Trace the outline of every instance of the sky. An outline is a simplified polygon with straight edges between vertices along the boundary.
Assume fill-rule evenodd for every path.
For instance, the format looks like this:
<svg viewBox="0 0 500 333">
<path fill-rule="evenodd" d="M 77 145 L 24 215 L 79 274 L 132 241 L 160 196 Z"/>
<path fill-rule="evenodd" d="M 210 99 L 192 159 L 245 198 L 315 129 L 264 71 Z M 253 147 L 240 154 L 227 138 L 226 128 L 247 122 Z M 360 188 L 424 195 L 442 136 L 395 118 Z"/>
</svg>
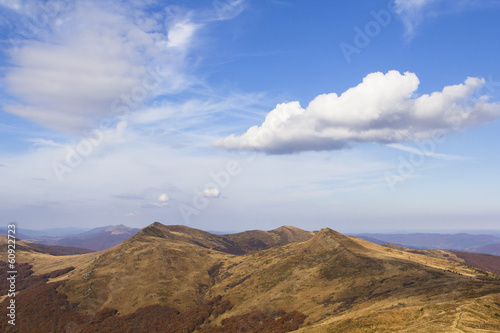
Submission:
<svg viewBox="0 0 500 333">
<path fill-rule="evenodd" d="M 500 54 L 500 0 L 423 0 L 295 1 L 288 0 L 142 1 L 44 1 L 0 0 L 0 101 L 0 219 L 4 225 L 16 221 L 19 228 L 34 229 L 65 227 L 91 228 L 118 223 L 141 228 L 156 221 L 218 231 L 268 230 L 289 224 L 308 231 L 328 227 L 345 233 L 366 232 L 416 232 L 480 230 L 500 230 L 500 67 L 498 61 Z"/>
</svg>

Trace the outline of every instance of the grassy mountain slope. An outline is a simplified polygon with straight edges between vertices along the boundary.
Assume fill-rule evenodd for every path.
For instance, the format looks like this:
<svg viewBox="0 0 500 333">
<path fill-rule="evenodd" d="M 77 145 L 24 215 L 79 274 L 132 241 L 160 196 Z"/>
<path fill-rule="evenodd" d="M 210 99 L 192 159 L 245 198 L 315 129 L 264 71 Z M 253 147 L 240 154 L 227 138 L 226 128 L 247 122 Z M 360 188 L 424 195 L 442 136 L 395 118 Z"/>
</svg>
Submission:
<svg viewBox="0 0 500 333">
<path fill-rule="evenodd" d="M 27 252 L 35 252 L 47 254 L 55 256 L 61 256 L 81 254 L 90 253 L 95 251 L 83 248 L 67 246 L 61 246 L 40 244 L 22 240 L 16 238 L 17 249 Z M 7 248 L 7 235 L 0 235 L 0 246 Z"/>
<path fill-rule="evenodd" d="M 284 226 L 277 229 L 269 231 L 254 230 L 223 236 L 227 239 L 237 244 L 240 248 L 246 252 L 252 252 L 267 249 L 272 247 L 285 245 L 290 243 L 307 241 L 314 236 L 314 232 L 305 231 L 295 227 L 289 226 Z"/>
<path fill-rule="evenodd" d="M 301 332 L 431 331 L 435 332 L 472 331 L 480 328 L 486 332 L 500 330 L 500 276 L 476 269 L 462 262 L 452 260 L 440 253 L 412 253 L 403 248 L 380 246 L 358 238 L 345 236 L 329 229 L 323 229 L 315 235 L 292 227 L 284 227 L 268 232 L 253 231 L 232 235 L 216 235 L 183 226 L 165 226 L 159 223 L 154 223 L 119 245 L 104 251 L 76 256 L 58 257 L 32 252 L 23 253 L 20 258 L 31 265 L 32 275 L 38 276 L 58 270 L 47 282 L 39 283 L 41 289 L 53 282 L 58 294 L 65 297 L 58 306 L 95 320 L 104 316 L 111 327 L 127 315 L 131 323 L 139 319 L 139 315 L 156 311 L 179 317 L 204 309 L 219 308 L 224 301 L 223 310 L 211 310 L 198 322 L 197 331 L 230 332 L 229 327 L 245 327 L 252 332 L 262 332 L 264 326 L 280 325 L 281 332 L 297 328 Z M 255 251 L 258 246 L 267 249 Z M 72 265 L 74 269 L 63 271 Z M 22 314 L 29 317 L 29 311 Z"/>
</svg>

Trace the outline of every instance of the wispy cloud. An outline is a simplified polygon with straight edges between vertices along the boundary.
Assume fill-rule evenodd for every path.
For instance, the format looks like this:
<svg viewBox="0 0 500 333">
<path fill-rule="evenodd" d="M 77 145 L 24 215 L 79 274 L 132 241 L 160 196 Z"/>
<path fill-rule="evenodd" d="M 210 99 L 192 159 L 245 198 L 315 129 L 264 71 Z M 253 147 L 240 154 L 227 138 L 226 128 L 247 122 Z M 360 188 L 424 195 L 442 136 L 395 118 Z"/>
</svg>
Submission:
<svg viewBox="0 0 500 333">
<path fill-rule="evenodd" d="M 246 0 L 230 0 L 226 1 L 222 0 L 216 0 L 212 3 L 215 9 L 215 14 L 211 19 L 220 20 L 226 20 L 231 19 L 237 16 L 245 9 L 246 5 Z"/>
<path fill-rule="evenodd" d="M 32 202 L 41 211 L 50 211 L 52 206 L 44 206 L 46 193 L 50 192 L 56 204 L 66 207 L 56 214 L 63 214 L 83 210 L 92 215 L 88 207 L 113 207 L 113 216 L 126 216 L 130 218 L 153 218 L 159 211 L 174 214 L 172 205 L 183 192 L 191 193 L 192 188 L 198 185 L 191 176 L 213 163 L 209 158 L 193 159 L 190 151 L 180 153 L 174 146 L 187 137 L 195 144 L 202 144 L 189 134 L 178 135 L 188 127 L 205 126 L 204 120 L 226 111 L 243 110 L 242 116 L 253 114 L 259 94 L 232 93 L 228 96 L 208 88 L 196 72 L 197 57 L 193 56 L 193 50 L 199 47 L 199 31 L 213 23 L 234 18 L 245 9 L 245 1 L 221 1 L 193 10 L 177 6 L 160 8 L 163 2 L 79 1 L 49 8 L 55 10 L 46 15 L 42 3 L 6 1 L 0 2 L 0 10 L 7 13 L 19 22 L 31 22 L 37 11 L 44 20 L 36 26 L 37 32 L 28 36 L 15 31 L 4 44 L 8 47 L 3 50 L 12 62 L 4 64 L 1 88 L 6 90 L 10 99 L 4 99 L 3 110 L 48 128 L 30 132 L 25 129 L 21 140 L 31 149 L 2 156 L 2 187 L 12 189 L 10 197 L 3 201 L 2 213 L 22 219 L 26 206 L 22 202 Z M 52 166 L 56 162 L 71 166 L 62 183 L 58 182 Z M 87 134 L 94 130 L 100 132 L 91 139 L 99 143 L 93 146 L 89 154 L 78 155 L 76 151 L 90 140 Z M 3 124 L 1 130 L 18 133 L 20 128 Z M 96 125 L 102 118 L 111 119 L 109 126 L 100 127 Z M 98 219 L 105 220 L 109 209 L 104 209 Z M 30 188 L 30 194 L 22 194 L 20 188 Z M 5 23 L 2 28 L 13 29 L 11 22 Z M 148 5 L 154 2 L 157 7 L 153 13 Z M 180 179 L 177 184 L 171 184 L 174 178 Z M 104 176 L 110 169 L 112 177 Z"/>
<path fill-rule="evenodd" d="M 443 15 L 456 13 L 476 8 L 496 8 L 500 7 L 499 1 L 495 0 L 484 0 L 480 1 L 470 0 L 394 0 L 395 10 L 405 27 L 405 36 L 408 42 L 409 41 L 414 38 L 418 31 L 419 26 L 423 24 L 427 20 L 431 20 L 439 17 Z"/>
<path fill-rule="evenodd" d="M 405 34 L 408 40 L 409 39 L 413 38 L 416 29 L 421 22 L 425 16 L 425 12 L 428 6 L 442 0 L 395 0 L 395 6 L 396 12 L 400 17 L 405 27 Z"/>
<path fill-rule="evenodd" d="M 168 7 L 151 15 L 142 6 L 118 2 L 79 1 L 70 6 L 60 6 L 50 16 L 44 15 L 44 24 L 36 27 L 36 34 L 27 39 L 21 36 L 9 40 L 13 49 L 12 66 L 6 68 L 4 80 L 8 92 L 17 99 L 4 106 L 4 110 L 50 128 L 68 132 L 76 132 L 95 126 L 96 121 L 105 117 L 113 117 L 124 111 L 131 111 L 160 96 L 163 98 L 180 93 L 201 83 L 193 73 L 193 59 L 189 57 L 190 50 L 195 46 L 197 33 L 200 29 L 215 20 L 227 20 L 239 15 L 245 7 L 245 2 L 241 0 L 216 1 L 212 9 L 197 14 L 179 7 Z M 21 20 L 31 17 L 38 7 L 31 2 L 23 3 L 5 1 L 1 4 L 13 10 L 21 6 L 17 14 Z"/>
<path fill-rule="evenodd" d="M 420 155 L 431 157 L 438 159 L 447 160 L 457 160 L 461 161 L 468 160 L 469 158 L 461 156 L 445 154 L 438 153 L 432 152 L 428 152 L 418 148 L 410 147 L 400 144 L 387 144 L 387 146 L 392 148 L 411 153 L 415 154 Z"/>
<path fill-rule="evenodd" d="M 10 93 L 17 97 L 17 103 L 5 106 L 5 110 L 46 126 L 65 131 L 77 131 L 90 126 L 97 119 L 107 116 L 113 115 L 113 102 L 119 98 L 143 101 L 159 94 L 177 92 L 192 84 L 184 73 L 185 51 L 198 27 L 187 19 L 184 14 L 173 14 L 153 19 L 147 17 L 145 12 L 117 4 L 84 1 L 75 3 L 74 7 L 62 12 L 45 26 L 35 39 L 23 40 L 14 58 L 12 67 L 6 69 L 5 82 Z M 162 81 L 155 88 L 145 92 L 144 86 L 151 83 L 145 81 L 156 64 L 161 64 Z M 50 43 L 46 38 L 50 33 Z"/>
<path fill-rule="evenodd" d="M 20 0 L 0 0 L 0 6 L 3 6 L 15 11 L 17 11 L 21 9 L 22 8 L 22 4 Z"/>
</svg>

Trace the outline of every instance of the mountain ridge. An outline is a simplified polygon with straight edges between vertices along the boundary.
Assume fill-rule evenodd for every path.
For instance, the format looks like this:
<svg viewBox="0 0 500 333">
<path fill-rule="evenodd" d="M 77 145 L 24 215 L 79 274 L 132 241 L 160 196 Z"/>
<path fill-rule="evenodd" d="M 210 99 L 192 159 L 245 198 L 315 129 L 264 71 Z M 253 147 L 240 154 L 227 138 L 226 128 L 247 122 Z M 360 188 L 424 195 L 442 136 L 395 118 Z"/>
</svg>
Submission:
<svg viewBox="0 0 500 333">
<path fill-rule="evenodd" d="M 134 237 L 153 236 L 169 239 L 173 241 L 188 241 L 194 244 L 232 254 L 244 254 L 249 252 L 258 251 L 281 245 L 285 245 L 290 243 L 308 240 L 314 236 L 314 232 L 305 231 L 296 227 L 288 226 L 284 226 L 268 231 L 254 230 L 231 234 L 222 235 L 209 233 L 209 232 L 181 225 L 164 225 L 158 222 L 154 223 L 140 230 Z"/>
<path fill-rule="evenodd" d="M 19 259 L 32 267 L 32 276 L 54 276 L 47 282 L 37 280 L 36 285 L 20 292 L 20 297 L 42 311 L 53 311 L 56 307 L 61 316 L 72 316 L 75 327 L 86 327 L 91 322 L 106 322 L 109 327 L 118 327 L 125 319 L 134 326 L 152 311 L 162 316 L 191 318 L 189 313 L 205 313 L 190 332 L 198 331 L 217 332 L 232 331 L 228 328 L 248 326 L 247 332 L 265 332 L 264 323 L 288 323 L 279 329 L 283 332 L 294 330 L 298 332 L 363 331 L 369 330 L 418 331 L 418 327 L 430 328 L 435 331 L 449 331 L 458 327 L 463 330 L 478 327 L 491 332 L 500 327 L 500 319 L 494 313 L 500 313 L 500 276 L 447 258 L 448 252 L 414 253 L 398 247 L 390 248 L 371 243 L 355 237 L 348 237 L 328 228 L 315 232 L 304 232 L 289 227 L 279 228 L 263 233 L 253 231 L 230 239 L 184 226 L 168 226 L 155 222 L 115 247 L 100 252 L 64 257 L 55 257 L 39 253 L 19 253 Z M 288 239 L 287 244 L 236 254 L 230 252 L 228 246 L 239 246 L 240 251 L 255 235 L 263 235 L 265 241 L 272 239 L 274 244 Z M 35 306 L 51 292 L 61 296 L 59 303 L 44 308 Z M 19 308 L 19 318 L 30 318 L 30 309 Z M 295 233 L 294 237 L 305 236 L 308 240 L 291 242 L 289 236 Z M 460 315 L 462 319 L 457 325 L 456 318 Z"/>
</svg>

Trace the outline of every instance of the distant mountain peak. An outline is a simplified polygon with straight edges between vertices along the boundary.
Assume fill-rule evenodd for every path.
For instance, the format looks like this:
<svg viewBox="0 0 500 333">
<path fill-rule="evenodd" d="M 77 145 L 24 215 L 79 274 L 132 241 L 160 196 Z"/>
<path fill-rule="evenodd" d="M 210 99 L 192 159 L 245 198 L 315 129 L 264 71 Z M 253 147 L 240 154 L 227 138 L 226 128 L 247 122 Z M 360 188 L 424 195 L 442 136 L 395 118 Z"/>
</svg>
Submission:
<svg viewBox="0 0 500 333">
<path fill-rule="evenodd" d="M 336 239 L 340 238 L 342 239 L 347 238 L 347 237 L 340 233 L 333 230 L 329 228 L 324 228 L 320 230 L 316 236 L 317 237 L 321 237 L 327 239 L 332 239 L 332 238 Z"/>
<path fill-rule="evenodd" d="M 283 225 L 285 226 L 282 226 L 276 229 L 273 230 L 278 231 L 285 230 L 298 231 L 304 231 L 301 229 L 293 226 L 289 226 Z"/>
<path fill-rule="evenodd" d="M 167 226 L 166 226 L 159 222 L 155 222 L 140 230 L 135 236 L 137 237 L 144 236 L 152 236 L 162 238 L 167 238 L 166 235 L 170 233 L 167 229 Z"/>
<path fill-rule="evenodd" d="M 131 232 L 134 229 L 121 224 L 119 225 L 113 226 L 107 229 L 105 229 L 105 232 L 108 232 L 112 234 L 113 235 L 123 234 L 127 234 Z"/>
<path fill-rule="evenodd" d="M 352 250 L 357 251 L 364 250 L 364 247 L 346 236 L 340 233 L 329 228 L 322 228 L 309 242 L 310 248 L 316 251 L 320 250 L 331 250 L 339 248 L 344 248 L 348 250 Z"/>
<path fill-rule="evenodd" d="M 163 238 L 168 238 L 172 235 L 172 232 L 185 234 L 190 236 L 201 235 L 206 236 L 211 234 L 205 231 L 189 227 L 182 225 L 165 225 L 159 222 L 155 222 L 142 229 L 140 233 L 145 234 L 151 236 L 155 236 Z"/>
</svg>

